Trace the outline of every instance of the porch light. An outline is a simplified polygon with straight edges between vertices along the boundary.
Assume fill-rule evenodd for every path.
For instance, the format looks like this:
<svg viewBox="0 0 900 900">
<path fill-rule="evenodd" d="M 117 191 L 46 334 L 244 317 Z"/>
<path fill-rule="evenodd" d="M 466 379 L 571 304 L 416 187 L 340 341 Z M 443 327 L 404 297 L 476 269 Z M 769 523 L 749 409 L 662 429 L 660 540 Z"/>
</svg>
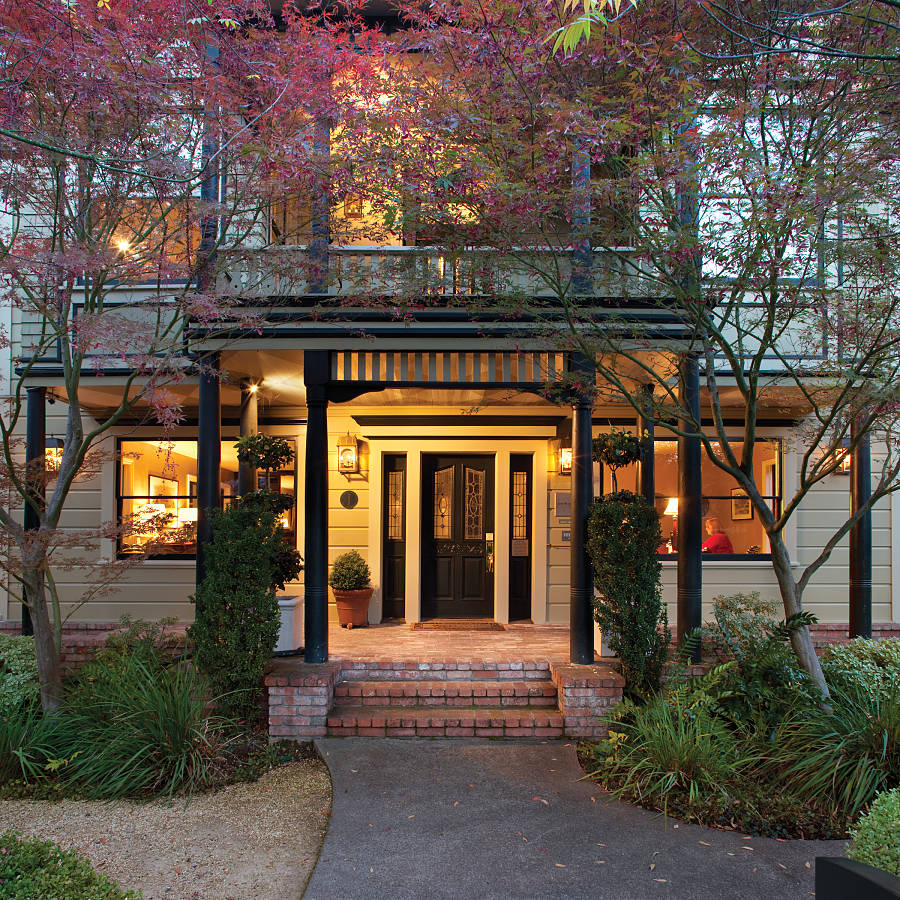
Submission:
<svg viewBox="0 0 900 900">
<path fill-rule="evenodd" d="M 670 516 L 677 517 L 678 513 L 678 498 L 676 497 L 669 498 L 663 514 L 665 516 Z"/>
<path fill-rule="evenodd" d="M 44 465 L 46 473 L 54 473 L 59 471 L 61 464 L 63 449 L 63 440 L 59 438 L 55 438 L 51 437 L 46 439 L 45 444 Z"/>
<path fill-rule="evenodd" d="M 338 439 L 337 447 L 338 455 L 338 471 L 342 474 L 353 474 L 359 472 L 359 462 L 358 443 L 356 438 L 348 433 Z"/>
<path fill-rule="evenodd" d="M 573 452 L 572 447 L 560 447 L 559 454 L 559 470 L 561 475 L 571 475 L 572 471 L 572 466 Z"/>
</svg>

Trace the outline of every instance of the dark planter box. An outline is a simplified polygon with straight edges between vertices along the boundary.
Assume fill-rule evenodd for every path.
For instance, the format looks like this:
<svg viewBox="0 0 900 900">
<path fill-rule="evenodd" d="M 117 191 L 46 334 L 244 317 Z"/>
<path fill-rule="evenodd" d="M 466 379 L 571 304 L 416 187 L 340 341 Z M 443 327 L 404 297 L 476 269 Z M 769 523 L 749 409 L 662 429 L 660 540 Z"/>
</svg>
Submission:
<svg viewBox="0 0 900 900">
<path fill-rule="evenodd" d="M 815 892 L 816 900 L 898 900 L 900 896 L 900 879 L 889 873 L 866 864 L 842 858 L 816 857 Z"/>
</svg>

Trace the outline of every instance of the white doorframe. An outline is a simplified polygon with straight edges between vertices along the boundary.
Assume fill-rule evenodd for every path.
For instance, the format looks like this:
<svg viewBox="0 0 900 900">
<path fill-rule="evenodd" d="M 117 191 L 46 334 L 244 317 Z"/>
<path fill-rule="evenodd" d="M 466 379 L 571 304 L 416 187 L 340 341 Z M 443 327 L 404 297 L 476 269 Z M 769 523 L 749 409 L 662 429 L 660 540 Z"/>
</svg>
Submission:
<svg viewBox="0 0 900 900">
<path fill-rule="evenodd" d="M 409 440 L 368 438 L 370 446 L 370 502 L 368 522 L 369 541 L 368 546 L 369 563 L 376 590 L 369 613 L 373 621 L 380 621 L 382 605 L 381 595 L 383 556 L 383 458 L 385 454 L 404 454 L 406 458 L 406 515 L 405 614 L 407 622 L 421 622 L 421 482 L 423 454 L 473 454 L 493 456 L 495 471 L 495 513 L 494 620 L 506 624 L 509 619 L 508 593 L 510 553 L 508 502 L 509 498 L 510 456 L 515 453 L 531 455 L 533 460 L 532 525 L 532 619 L 536 624 L 547 622 L 547 440 L 449 439 L 445 437 L 427 438 L 409 436 Z"/>
</svg>

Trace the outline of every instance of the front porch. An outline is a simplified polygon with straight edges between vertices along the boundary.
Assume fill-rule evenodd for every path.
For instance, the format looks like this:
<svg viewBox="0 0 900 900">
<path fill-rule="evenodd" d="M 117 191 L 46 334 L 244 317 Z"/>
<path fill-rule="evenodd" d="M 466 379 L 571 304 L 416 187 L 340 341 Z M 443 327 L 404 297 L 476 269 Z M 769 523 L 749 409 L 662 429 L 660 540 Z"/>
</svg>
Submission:
<svg viewBox="0 0 900 900">
<path fill-rule="evenodd" d="M 623 680 L 608 663 L 596 658 L 593 665 L 570 664 L 568 626 L 512 624 L 499 631 L 417 631 L 402 623 L 386 623 L 347 631 L 334 624 L 329 626 L 330 661 L 314 665 L 295 658 L 276 659 L 266 676 L 270 737 L 303 740 L 324 736 L 556 739 L 605 737 L 606 727 L 599 717 L 622 699 Z"/>
</svg>

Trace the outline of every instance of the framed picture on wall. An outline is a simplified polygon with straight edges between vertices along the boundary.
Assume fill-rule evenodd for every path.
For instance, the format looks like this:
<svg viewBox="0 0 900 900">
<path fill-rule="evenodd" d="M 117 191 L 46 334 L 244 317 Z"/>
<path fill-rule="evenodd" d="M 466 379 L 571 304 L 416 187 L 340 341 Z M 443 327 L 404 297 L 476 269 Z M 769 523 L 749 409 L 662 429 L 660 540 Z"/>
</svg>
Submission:
<svg viewBox="0 0 900 900">
<path fill-rule="evenodd" d="M 732 521 L 749 520 L 753 518 L 753 510 L 749 496 L 743 489 L 737 488 L 731 490 L 731 517 Z"/>
</svg>

